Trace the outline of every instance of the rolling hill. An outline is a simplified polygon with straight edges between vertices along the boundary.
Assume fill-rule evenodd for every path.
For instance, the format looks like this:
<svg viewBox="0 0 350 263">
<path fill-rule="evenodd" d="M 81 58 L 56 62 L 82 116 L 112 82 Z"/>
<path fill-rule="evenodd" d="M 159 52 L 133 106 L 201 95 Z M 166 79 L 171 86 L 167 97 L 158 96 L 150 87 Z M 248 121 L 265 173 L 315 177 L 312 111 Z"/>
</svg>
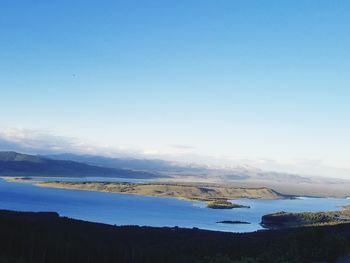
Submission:
<svg viewBox="0 0 350 263">
<path fill-rule="evenodd" d="M 46 158 L 39 156 L 23 154 L 15 152 L 0 152 L 0 175 L 6 176 L 6 175 L 51 176 L 75 176 L 79 177 L 90 176 L 113 177 L 128 178 L 138 178 L 142 179 L 149 178 L 154 178 L 158 177 L 157 173 L 148 172 L 126 169 L 104 167 L 92 165 L 74 161 L 64 160 L 55 160 Z"/>
</svg>

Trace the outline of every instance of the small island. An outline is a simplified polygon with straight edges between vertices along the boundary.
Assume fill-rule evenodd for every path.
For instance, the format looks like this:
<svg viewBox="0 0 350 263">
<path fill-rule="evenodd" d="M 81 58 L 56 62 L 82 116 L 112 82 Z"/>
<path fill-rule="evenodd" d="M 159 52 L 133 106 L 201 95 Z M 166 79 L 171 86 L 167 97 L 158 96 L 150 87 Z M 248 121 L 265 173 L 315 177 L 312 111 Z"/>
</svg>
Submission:
<svg viewBox="0 0 350 263">
<path fill-rule="evenodd" d="M 222 220 L 224 221 L 219 221 L 215 223 L 226 224 L 251 224 L 250 222 L 242 221 L 236 221 L 226 220 Z"/>
<path fill-rule="evenodd" d="M 242 208 L 251 208 L 248 206 L 242 205 L 233 203 L 226 200 L 213 200 L 215 201 L 211 201 L 207 202 L 207 208 L 216 209 L 225 209 Z"/>
</svg>

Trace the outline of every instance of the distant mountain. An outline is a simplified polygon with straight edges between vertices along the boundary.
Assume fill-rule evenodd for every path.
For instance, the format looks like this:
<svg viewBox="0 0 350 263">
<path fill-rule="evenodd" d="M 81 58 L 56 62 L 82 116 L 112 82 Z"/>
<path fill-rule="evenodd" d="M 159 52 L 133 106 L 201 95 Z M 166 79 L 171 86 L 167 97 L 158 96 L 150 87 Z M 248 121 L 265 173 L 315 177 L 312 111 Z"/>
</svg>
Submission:
<svg viewBox="0 0 350 263">
<path fill-rule="evenodd" d="M 77 176 L 81 177 L 88 176 L 114 177 L 127 178 L 153 178 L 158 177 L 158 174 L 150 172 L 138 171 L 127 169 L 113 168 L 97 166 L 79 162 L 67 160 L 55 160 L 39 156 L 23 154 L 15 152 L 0 152 L 0 175 L 28 175 L 33 176 L 37 175 L 42 176 Z"/>
<path fill-rule="evenodd" d="M 63 154 L 45 155 L 42 157 L 57 160 L 67 160 L 85 163 L 91 165 L 113 168 L 118 168 L 135 170 L 144 171 L 156 172 L 177 173 L 194 173 L 203 172 L 207 170 L 207 169 L 201 166 L 194 167 L 186 165 L 181 165 L 173 162 L 157 159 L 146 159 L 124 158 L 113 158 L 101 156 L 89 155 L 80 155 L 68 153 Z"/>
<path fill-rule="evenodd" d="M 101 156 L 87 155 L 80 155 L 68 153 L 63 154 L 47 155 L 43 157 L 56 160 L 67 160 L 85 163 L 91 165 L 112 168 L 136 170 L 141 171 L 154 172 L 179 178 L 183 178 L 186 176 L 193 176 L 193 179 L 216 179 L 220 181 L 228 181 L 237 180 L 241 181 L 248 180 L 266 180 L 280 182 L 305 182 L 310 180 L 309 178 L 290 174 L 265 171 L 254 167 L 244 165 L 235 167 L 221 168 L 209 167 L 205 165 L 194 164 L 188 165 L 157 159 L 146 159 L 124 158 L 113 158 Z"/>
</svg>

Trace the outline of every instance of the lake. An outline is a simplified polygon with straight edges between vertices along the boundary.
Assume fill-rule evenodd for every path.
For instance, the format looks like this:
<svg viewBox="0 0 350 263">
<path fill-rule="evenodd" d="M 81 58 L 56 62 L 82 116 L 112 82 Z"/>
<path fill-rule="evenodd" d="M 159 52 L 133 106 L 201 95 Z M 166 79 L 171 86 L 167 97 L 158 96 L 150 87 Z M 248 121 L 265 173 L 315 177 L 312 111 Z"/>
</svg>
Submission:
<svg viewBox="0 0 350 263">
<path fill-rule="evenodd" d="M 0 178 L 0 209 L 5 209 L 21 211 L 56 211 L 62 216 L 91 221 L 119 225 L 131 225 L 154 226 L 158 227 L 167 226 L 171 227 L 176 226 L 190 228 L 195 227 L 203 229 L 236 232 L 249 232 L 263 229 L 260 225 L 261 217 L 266 214 L 281 211 L 293 212 L 314 211 L 325 211 L 340 210 L 339 206 L 350 204 L 350 199 L 322 198 L 299 198 L 295 200 L 261 200 L 247 199 L 231 200 L 235 203 L 252 206 L 250 209 L 242 208 L 227 210 L 219 210 L 206 208 L 204 202 L 194 202 L 169 198 L 149 197 L 88 191 L 59 189 L 38 187 L 28 183 L 10 183 Z M 215 223 L 222 220 L 243 221 L 252 223 L 232 225 Z"/>
</svg>

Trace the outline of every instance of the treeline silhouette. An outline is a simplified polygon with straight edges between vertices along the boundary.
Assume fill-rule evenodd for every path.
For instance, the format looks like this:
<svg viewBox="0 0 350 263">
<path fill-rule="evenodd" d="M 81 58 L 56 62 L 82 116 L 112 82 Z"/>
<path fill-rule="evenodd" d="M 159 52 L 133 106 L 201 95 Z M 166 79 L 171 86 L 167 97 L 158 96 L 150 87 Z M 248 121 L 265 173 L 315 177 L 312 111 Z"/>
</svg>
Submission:
<svg viewBox="0 0 350 263">
<path fill-rule="evenodd" d="M 246 263 L 260 262 L 265 263 L 284 262 L 297 263 L 319 261 L 331 262 L 350 251 L 350 224 L 345 224 L 333 226 L 300 228 L 239 234 L 209 231 L 196 229 L 168 228 L 141 227 L 135 226 L 114 226 L 77 220 L 61 217 L 56 213 L 43 213 L 17 212 L 0 210 L 0 263 L 113 263 L 159 263 L 170 263 L 174 262 L 189 263 Z"/>
</svg>

